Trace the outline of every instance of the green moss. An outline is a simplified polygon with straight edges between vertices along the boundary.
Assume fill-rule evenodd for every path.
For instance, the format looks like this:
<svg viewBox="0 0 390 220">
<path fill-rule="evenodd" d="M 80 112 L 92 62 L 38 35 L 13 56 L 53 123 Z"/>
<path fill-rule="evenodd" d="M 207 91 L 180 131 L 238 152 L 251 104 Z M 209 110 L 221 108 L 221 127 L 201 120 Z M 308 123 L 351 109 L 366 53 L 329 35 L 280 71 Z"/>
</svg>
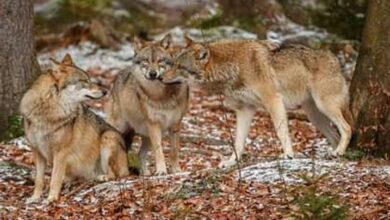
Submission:
<svg viewBox="0 0 390 220">
<path fill-rule="evenodd" d="M 129 151 L 127 155 L 129 169 L 133 172 L 138 173 L 140 173 L 141 167 L 141 163 L 137 153 L 133 151 Z"/>
<path fill-rule="evenodd" d="M 8 118 L 8 127 L 5 138 L 6 141 L 9 140 L 19 137 L 24 135 L 24 130 L 23 126 L 22 117 L 18 115 L 13 115 Z"/>
<path fill-rule="evenodd" d="M 363 158 L 365 154 L 363 150 L 364 149 L 360 149 L 348 148 L 344 156 L 346 158 L 349 160 L 358 160 Z"/>
<path fill-rule="evenodd" d="M 297 186 L 292 192 L 292 196 L 293 198 L 292 203 L 296 206 L 296 210 L 290 215 L 295 219 L 302 220 L 310 220 L 314 219 L 319 220 L 342 220 L 347 218 L 349 207 L 344 205 L 340 205 L 339 201 L 340 199 L 338 195 L 330 192 L 323 192 L 323 193 L 319 191 L 319 183 L 322 181 L 326 181 L 327 174 L 319 176 L 314 176 L 302 175 L 301 178 L 304 182 L 304 184 Z"/>
</svg>

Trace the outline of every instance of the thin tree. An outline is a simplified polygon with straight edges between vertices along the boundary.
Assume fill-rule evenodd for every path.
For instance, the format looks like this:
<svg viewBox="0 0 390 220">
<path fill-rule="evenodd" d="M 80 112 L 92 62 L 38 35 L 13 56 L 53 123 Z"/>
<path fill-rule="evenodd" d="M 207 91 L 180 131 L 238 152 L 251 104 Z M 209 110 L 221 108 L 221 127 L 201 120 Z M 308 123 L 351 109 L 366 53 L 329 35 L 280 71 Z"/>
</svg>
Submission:
<svg viewBox="0 0 390 220">
<path fill-rule="evenodd" d="M 34 54 L 33 21 L 33 0 L 1 0 L 0 3 L 0 140 L 3 139 L 9 125 L 8 124 L 9 117 L 18 113 L 18 108 L 19 102 L 24 92 L 31 82 L 39 73 L 39 67 L 36 61 Z"/>
<path fill-rule="evenodd" d="M 355 134 L 350 145 L 352 147 L 358 147 L 379 153 L 383 155 L 390 153 L 390 58 L 390 1 L 386 0 L 369 0 L 367 14 L 359 56 L 356 69 L 350 89 L 351 93 L 351 108 L 355 121 Z"/>
</svg>

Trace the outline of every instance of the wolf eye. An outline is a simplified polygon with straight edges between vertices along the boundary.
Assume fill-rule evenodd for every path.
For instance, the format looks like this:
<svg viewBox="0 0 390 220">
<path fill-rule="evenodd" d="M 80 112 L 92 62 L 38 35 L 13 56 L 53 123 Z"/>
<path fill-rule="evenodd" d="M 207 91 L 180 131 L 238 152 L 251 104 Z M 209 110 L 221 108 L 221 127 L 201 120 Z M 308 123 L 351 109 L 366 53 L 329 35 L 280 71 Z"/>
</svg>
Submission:
<svg viewBox="0 0 390 220">
<path fill-rule="evenodd" d="M 142 58 L 138 58 L 134 60 L 134 63 L 138 65 L 141 65 L 139 64 L 143 65 L 147 65 L 148 64 L 147 59 Z"/>
<path fill-rule="evenodd" d="M 168 59 L 164 59 L 159 61 L 159 65 L 167 65 L 172 66 L 173 64 L 174 63 L 170 60 Z"/>
</svg>

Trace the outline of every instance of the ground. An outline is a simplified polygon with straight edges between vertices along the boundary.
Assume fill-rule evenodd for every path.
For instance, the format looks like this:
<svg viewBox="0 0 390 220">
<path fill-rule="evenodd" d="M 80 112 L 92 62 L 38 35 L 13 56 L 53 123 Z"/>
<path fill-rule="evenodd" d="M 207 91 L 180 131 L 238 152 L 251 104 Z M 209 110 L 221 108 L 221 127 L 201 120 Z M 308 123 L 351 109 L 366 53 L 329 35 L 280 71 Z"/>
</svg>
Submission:
<svg viewBox="0 0 390 220">
<path fill-rule="evenodd" d="M 191 109 L 183 121 L 182 142 L 180 152 L 180 164 L 183 172 L 175 175 L 143 177 L 134 175 L 114 181 L 102 183 L 80 181 L 64 184 L 60 201 L 48 206 L 40 203 L 27 205 L 25 200 L 32 194 L 33 186 L 31 175 L 34 171 L 30 150 L 21 144 L 1 145 L 0 194 L 0 214 L 8 219 L 25 218 L 33 219 L 54 217 L 63 219 L 88 218 L 165 219 L 281 219 L 289 217 L 299 209 L 293 200 L 310 185 L 300 175 L 327 175 L 316 183 L 317 194 L 321 195 L 329 192 L 337 197 L 337 205 L 349 205 L 348 219 L 390 219 L 390 168 L 385 161 L 362 159 L 358 161 L 352 161 L 345 159 L 327 159 L 327 143 L 311 124 L 301 119 L 290 119 L 291 134 L 299 157 L 292 160 L 283 160 L 278 157 L 281 151 L 280 144 L 276 138 L 269 118 L 265 113 L 259 112 L 252 124 L 245 155 L 239 169 L 221 170 L 216 168 L 221 158 L 232 154 L 230 141 L 234 134 L 234 114 L 222 108 L 219 96 L 207 97 L 198 92 L 194 92 Z M 150 167 L 153 171 L 153 158 L 150 154 Z M 168 153 L 169 148 L 166 142 L 163 150 Z M 49 169 L 46 176 L 49 182 Z"/>
</svg>

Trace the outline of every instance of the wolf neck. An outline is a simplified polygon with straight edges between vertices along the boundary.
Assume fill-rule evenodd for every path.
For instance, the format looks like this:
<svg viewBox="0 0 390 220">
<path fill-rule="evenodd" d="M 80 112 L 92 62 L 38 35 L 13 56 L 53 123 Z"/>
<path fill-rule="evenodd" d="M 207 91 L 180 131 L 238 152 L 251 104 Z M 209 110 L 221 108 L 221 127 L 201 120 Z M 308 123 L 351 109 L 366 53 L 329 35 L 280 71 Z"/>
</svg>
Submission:
<svg viewBox="0 0 390 220">
<path fill-rule="evenodd" d="M 240 79 L 239 74 L 240 70 L 238 65 L 231 61 L 233 57 L 229 54 L 221 53 L 220 51 L 214 50 L 213 51 L 211 47 L 211 56 L 209 61 L 202 72 L 203 78 L 198 84 L 202 89 L 207 91 L 212 94 L 219 93 L 223 93 L 226 88 L 234 85 L 240 83 L 239 80 Z"/>
<path fill-rule="evenodd" d="M 160 85 L 155 85 L 154 87 L 150 87 L 150 85 L 146 86 L 143 84 L 139 84 L 137 89 L 137 93 L 138 97 L 150 106 L 156 108 L 163 108 L 167 109 L 177 107 L 183 97 L 183 93 L 187 90 L 181 85 L 165 85 L 159 82 Z"/>
<path fill-rule="evenodd" d="M 239 83 L 239 69 L 238 65 L 233 62 L 235 58 L 235 54 L 230 50 L 226 50 L 226 48 L 217 45 L 209 44 L 208 47 L 210 51 L 210 57 L 208 62 L 205 66 L 201 72 L 202 76 L 202 80 L 198 81 L 196 84 L 197 86 L 211 94 L 216 94 L 223 93 L 226 88 Z"/>
</svg>

